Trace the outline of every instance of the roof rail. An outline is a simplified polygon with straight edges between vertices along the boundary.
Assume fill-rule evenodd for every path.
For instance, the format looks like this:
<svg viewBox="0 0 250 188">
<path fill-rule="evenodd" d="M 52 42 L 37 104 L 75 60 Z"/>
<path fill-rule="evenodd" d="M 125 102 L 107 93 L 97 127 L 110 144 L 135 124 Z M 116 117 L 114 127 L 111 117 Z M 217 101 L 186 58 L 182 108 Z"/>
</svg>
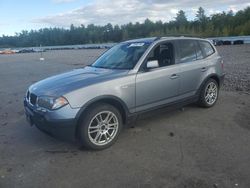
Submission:
<svg viewBox="0 0 250 188">
<path fill-rule="evenodd" d="M 156 37 L 154 41 L 160 40 L 162 37 L 158 37 L 160 36 Z"/>
<path fill-rule="evenodd" d="M 196 38 L 194 37 L 198 38 L 196 37 L 200 38 L 203 37 L 199 35 L 185 34 L 168 34 L 170 35 L 167 34 L 163 37 L 192 37 Z"/>
</svg>

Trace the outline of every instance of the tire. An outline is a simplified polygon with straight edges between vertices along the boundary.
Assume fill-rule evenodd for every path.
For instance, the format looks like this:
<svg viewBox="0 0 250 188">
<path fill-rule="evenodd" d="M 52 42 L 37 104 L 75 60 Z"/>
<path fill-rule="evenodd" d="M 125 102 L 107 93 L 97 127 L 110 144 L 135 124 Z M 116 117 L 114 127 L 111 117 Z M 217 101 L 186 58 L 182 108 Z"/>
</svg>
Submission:
<svg viewBox="0 0 250 188">
<path fill-rule="evenodd" d="M 83 119 L 80 125 L 80 136 L 80 141 L 83 146 L 88 149 L 95 150 L 101 150 L 109 147 L 116 142 L 117 139 L 122 129 L 123 125 L 122 118 L 120 113 L 118 109 L 117 110 L 114 106 L 104 103 L 99 103 L 99 104 L 91 106 L 89 110 L 86 111 L 86 115 Z"/>
<path fill-rule="evenodd" d="M 208 108 L 214 106 L 217 101 L 219 93 L 219 89 L 218 84 L 214 79 L 210 78 L 205 82 L 201 90 L 199 99 L 198 104 L 202 107 Z"/>
</svg>

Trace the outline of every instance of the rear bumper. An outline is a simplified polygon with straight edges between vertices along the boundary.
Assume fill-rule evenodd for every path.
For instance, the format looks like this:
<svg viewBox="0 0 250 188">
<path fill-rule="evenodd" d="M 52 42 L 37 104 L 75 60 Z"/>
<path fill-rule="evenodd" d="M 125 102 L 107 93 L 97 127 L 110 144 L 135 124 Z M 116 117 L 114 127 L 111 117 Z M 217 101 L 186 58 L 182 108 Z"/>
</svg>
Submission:
<svg viewBox="0 0 250 188">
<path fill-rule="evenodd" d="M 224 82 L 225 76 L 227 74 L 223 73 L 222 76 L 219 77 L 220 81 L 220 84 L 219 84 L 221 87 Z"/>
<path fill-rule="evenodd" d="M 39 129 L 44 132 L 54 137 L 58 138 L 62 140 L 71 141 L 75 141 L 75 137 L 77 121 L 75 118 L 65 119 L 60 119 L 54 120 L 56 119 L 51 119 L 47 114 L 38 111 L 29 106 L 29 105 L 25 99 L 24 102 L 24 107 L 26 115 L 27 121 L 31 124 L 29 125 L 34 125 Z"/>
</svg>

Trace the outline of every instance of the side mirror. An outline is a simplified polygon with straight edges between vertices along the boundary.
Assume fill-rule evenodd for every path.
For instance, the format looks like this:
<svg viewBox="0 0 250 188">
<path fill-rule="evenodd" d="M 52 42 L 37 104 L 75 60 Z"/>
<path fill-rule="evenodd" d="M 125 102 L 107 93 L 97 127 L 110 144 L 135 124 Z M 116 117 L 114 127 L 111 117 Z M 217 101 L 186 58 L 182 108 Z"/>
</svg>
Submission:
<svg viewBox="0 0 250 188">
<path fill-rule="evenodd" d="M 158 60 L 151 60 L 153 61 L 148 61 L 147 64 L 147 68 L 149 69 L 158 68 L 159 67 L 159 63 Z"/>
</svg>

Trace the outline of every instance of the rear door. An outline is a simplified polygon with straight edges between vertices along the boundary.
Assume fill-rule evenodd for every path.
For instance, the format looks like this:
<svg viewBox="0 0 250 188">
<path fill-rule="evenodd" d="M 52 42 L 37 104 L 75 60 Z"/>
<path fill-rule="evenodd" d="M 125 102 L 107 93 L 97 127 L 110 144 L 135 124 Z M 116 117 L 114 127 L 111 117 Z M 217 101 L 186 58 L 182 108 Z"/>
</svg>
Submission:
<svg viewBox="0 0 250 188">
<path fill-rule="evenodd" d="M 203 53 L 197 41 L 196 40 L 186 39 L 180 39 L 182 40 L 178 40 L 178 61 L 177 59 L 180 69 L 180 88 L 179 95 L 183 96 L 183 98 L 191 96 L 195 94 L 200 85 L 203 73 L 204 75 L 207 69 L 207 65 L 205 61 L 202 59 L 204 58 Z"/>
</svg>

